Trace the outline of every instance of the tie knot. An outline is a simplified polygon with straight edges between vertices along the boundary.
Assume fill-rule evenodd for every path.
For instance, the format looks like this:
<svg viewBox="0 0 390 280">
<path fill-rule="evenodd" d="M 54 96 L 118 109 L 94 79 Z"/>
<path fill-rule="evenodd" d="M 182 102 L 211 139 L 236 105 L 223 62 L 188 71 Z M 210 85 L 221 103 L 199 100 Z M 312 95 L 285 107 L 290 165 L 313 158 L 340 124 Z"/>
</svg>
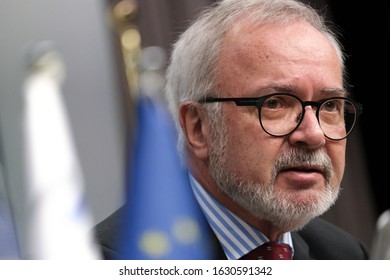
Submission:
<svg viewBox="0 0 390 280">
<path fill-rule="evenodd" d="M 270 241 L 271 242 L 267 242 L 256 248 L 240 258 L 240 259 L 245 260 L 291 260 L 292 257 L 290 245 L 279 243 L 277 243 Z"/>
</svg>

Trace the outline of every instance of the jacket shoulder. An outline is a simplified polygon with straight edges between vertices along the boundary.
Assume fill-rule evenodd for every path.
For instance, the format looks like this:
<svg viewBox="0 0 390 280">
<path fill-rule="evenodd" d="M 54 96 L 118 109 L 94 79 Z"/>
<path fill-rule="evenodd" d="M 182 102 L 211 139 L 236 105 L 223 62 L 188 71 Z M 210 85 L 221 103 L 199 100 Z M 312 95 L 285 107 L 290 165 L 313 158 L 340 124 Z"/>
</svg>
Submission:
<svg viewBox="0 0 390 280">
<path fill-rule="evenodd" d="M 120 249 L 117 242 L 119 236 L 120 230 L 124 226 L 125 222 L 125 213 L 124 206 L 122 206 L 105 219 L 99 223 L 92 229 L 96 237 L 96 242 L 100 249 L 104 259 L 109 260 L 118 260 L 122 259 Z"/>
<path fill-rule="evenodd" d="M 315 218 L 303 228 L 293 234 L 294 249 L 296 250 L 297 258 L 308 259 L 321 259 L 325 260 L 338 259 L 352 260 L 363 259 L 370 259 L 366 245 L 344 230 L 329 222 L 321 218 Z"/>
</svg>

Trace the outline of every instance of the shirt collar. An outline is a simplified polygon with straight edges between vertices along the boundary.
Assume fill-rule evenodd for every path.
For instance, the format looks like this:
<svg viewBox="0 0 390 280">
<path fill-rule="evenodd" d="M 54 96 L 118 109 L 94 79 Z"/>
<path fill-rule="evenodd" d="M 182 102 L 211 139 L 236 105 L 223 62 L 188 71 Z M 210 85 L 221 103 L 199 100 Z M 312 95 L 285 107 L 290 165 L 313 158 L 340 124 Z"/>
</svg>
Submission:
<svg viewBox="0 0 390 280">
<path fill-rule="evenodd" d="M 240 218 L 223 206 L 208 193 L 193 176 L 189 172 L 189 177 L 192 189 L 198 202 L 210 225 L 218 239 L 228 259 L 238 259 L 241 257 L 269 240 L 264 234 Z M 292 252 L 294 252 L 291 235 L 292 233 L 288 232 L 283 234 L 278 242 L 284 243 L 288 244 L 292 249 Z"/>
</svg>

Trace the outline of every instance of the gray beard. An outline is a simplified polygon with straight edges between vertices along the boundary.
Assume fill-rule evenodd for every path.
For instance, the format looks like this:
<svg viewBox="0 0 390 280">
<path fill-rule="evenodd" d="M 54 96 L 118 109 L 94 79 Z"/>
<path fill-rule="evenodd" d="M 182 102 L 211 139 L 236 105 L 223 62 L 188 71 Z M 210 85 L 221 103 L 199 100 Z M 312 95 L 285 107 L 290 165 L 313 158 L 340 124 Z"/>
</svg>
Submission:
<svg viewBox="0 0 390 280">
<path fill-rule="evenodd" d="M 210 152 L 210 173 L 220 190 L 226 194 L 234 201 L 243 208 L 250 212 L 253 216 L 260 220 L 267 220 L 284 232 L 299 230 L 312 219 L 324 213 L 334 204 L 338 197 L 340 189 L 339 186 L 335 187 L 330 185 L 330 181 L 333 175 L 333 170 L 331 161 L 327 154 L 322 150 L 311 151 L 304 149 L 293 148 L 288 152 L 278 156 L 273 167 L 271 180 L 262 184 L 251 182 L 243 178 L 239 178 L 232 170 L 228 170 L 227 163 L 227 153 L 226 146 L 227 138 L 223 124 L 219 123 L 219 131 L 212 136 L 212 149 Z M 302 164 L 319 166 L 323 169 L 323 173 L 325 178 L 325 187 L 322 191 L 314 190 L 302 190 L 308 199 L 297 201 L 295 198 L 300 190 L 295 192 L 275 190 L 275 180 L 280 171 L 287 166 L 302 165 Z"/>
</svg>

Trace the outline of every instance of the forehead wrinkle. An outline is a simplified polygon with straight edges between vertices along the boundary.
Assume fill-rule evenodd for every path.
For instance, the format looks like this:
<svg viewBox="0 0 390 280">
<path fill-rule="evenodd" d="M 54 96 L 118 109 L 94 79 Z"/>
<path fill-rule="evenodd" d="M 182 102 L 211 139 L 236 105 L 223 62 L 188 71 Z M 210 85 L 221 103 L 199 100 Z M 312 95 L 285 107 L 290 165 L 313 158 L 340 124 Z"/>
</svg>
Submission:
<svg viewBox="0 0 390 280">
<path fill-rule="evenodd" d="M 300 95 L 306 91 L 302 86 L 296 84 L 290 83 L 268 83 L 270 84 L 263 85 L 253 90 L 246 92 L 245 96 L 252 97 L 259 97 L 268 94 L 276 93 L 280 93 L 299 94 Z M 321 95 L 333 97 L 345 97 L 349 94 L 345 89 L 341 88 L 325 87 L 315 91 Z"/>
</svg>

